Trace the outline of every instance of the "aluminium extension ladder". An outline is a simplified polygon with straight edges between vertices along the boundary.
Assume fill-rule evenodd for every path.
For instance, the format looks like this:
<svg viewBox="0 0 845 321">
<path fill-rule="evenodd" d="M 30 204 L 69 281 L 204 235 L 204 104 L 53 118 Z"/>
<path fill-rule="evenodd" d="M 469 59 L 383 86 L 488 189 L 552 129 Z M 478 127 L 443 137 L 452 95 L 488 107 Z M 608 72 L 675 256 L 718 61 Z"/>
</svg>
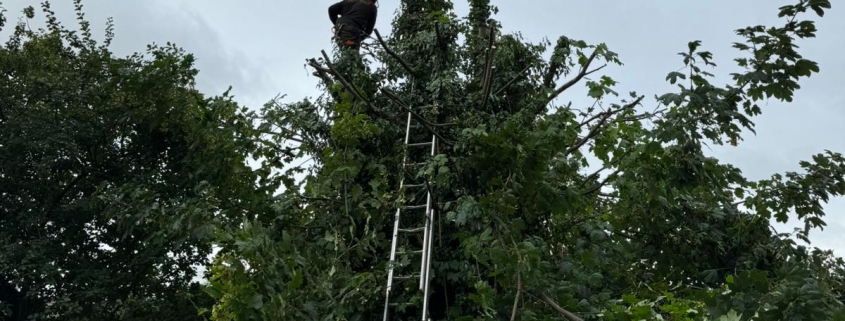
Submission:
<svg viewBox="0 0 845 321">
<path fill-rule="evenodd" d="M 430 271 L 434 220 L 435 214 L 431 192 L 426 183 L 412 184 L 405 184 L 405 176 L 416 167 L 426 163 L 422 162 L 415 163 L 408 160 L 414 156 L 419 155 L 421 151 L 413 150 L 425 147 L 431 148 L 427 156 L 435 156 L 437 141 L 436 135 L 431 135 L 431 141 L 419 143 L 410 143 L 412 128 L 420 126 L 412 126 L 412 114 L 409 110 L 404 141 L 403 169 L 401 174 L 399 191 L 400 203 L 395 212 L 390 258 L 388 264 L 388 272 L 383 321 L 389 321 L 390 309 L 401 304 L 391 301 L 394 287 L 404 281 L 418 279 L 418 290 L 422 294 L 421 321 L 428 321 L 428 304 L 430 277 Z M 408 270 L 409 266 L 397 264 L 397 254 L 406 255 L 416 260 L 414 256 L 419 255 L 420 269 L 414 272 L 402 271 L 409 274 L 401 274 L 400 270 Z M 397 251 L 397 245 L 404 239 L 409 240 L 402 245 L 407 246 L 411 244 L 411 236 L 418 235 L 422 232 L 421 250 L 418 246 L 413 250 Z M 403 214 L 407 214 L 406 220 L 413 220 L 417 224 L 402 224 Z M 424 202 L 419 202 L 419 197 L 414 196 L 422 196 L 424 191 Z M 402 200 L 408 194 L 416 195 Z M 407 225 L 413 226 L 407 229 L 401 226 Z"/>
</svg>

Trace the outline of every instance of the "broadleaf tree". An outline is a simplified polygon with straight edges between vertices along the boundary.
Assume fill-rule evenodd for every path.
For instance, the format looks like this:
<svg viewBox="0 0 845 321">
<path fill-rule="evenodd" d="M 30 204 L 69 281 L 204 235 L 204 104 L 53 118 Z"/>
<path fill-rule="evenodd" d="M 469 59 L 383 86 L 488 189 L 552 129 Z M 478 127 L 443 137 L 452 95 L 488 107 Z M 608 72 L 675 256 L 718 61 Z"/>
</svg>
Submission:
<svg viewBox="0 0 845 321">
<path fill-rule="evenodd" d="M 271 194 L 256 186 L 260 174 L 249 167 L 245 159 L 259 143 L 252 112 L 238 106 L 228 94 L 208 98 L 194 89 L 195 76 L 194 57 L 172 44 L 148 46 L 146 52 L 118 58 L 109 48 L 114 35 L 111 19 L 106 26 L 104 39 L 98 44 L 83 13 L 81 1 L 75 0 L 78 28 L 65 28 L 46 1 L 41 7 L 46 21 L 43 28 L 36 28 L 36 9 L 27 6 L 19 23 L 11 25 L 10 38 L 0 50 L 0 240 L 0 320 L 203 320 L 199 312 L 212 308 L 212 299 L 196 279 L 196 266 L 207 264 L 216 227 L 233 218 L 237 223 L 246 209 L 272 205 Z"/>
<path fill-rule="evenodd" d="M 739 146 L 743 135 L 754 132 L 753 118 L 763 112 L 760 102 L 771 99 L 791 102 L 800 80 L 820 71 L 818 64 L 797 52 L 796 40 L 814 38 L 816 29 L 810 15 L 822 16 L 832 6 L 828 0 L 802 0 L 780 7 L 781 25 L 740 28 L 736 62 L 742 70 L 724 85 L 713 83 L 713 56 L 700 41 L 691 41 L 681 54 L 682 71 L 670 72 L 666 79 L 678 90 L 648 98 L 641 94 L 620 95 L 613 88 L 616 81 L 600 72 L 604 64 L 622 64 L 609 45 L 565 37 L 533 44 L 514 34 L 501 34 L 490 0 L 470 0 L 469 16 L 458 19 L 449 0 L 403 1 L 388 38 L 379 34 L 362 53 L 363 64 L 349 63 L 356 55 L 347 53 L 309 60 L 327 95 L 290 104 L 271 102 L 262 109 L 262 137 L 286 147 L 288 161 L 306 157 L 310 163 L 278 174 L 286 182 L 276 210 L 245 221 L 242 227 L 223 227 L 221 250 L 210 277 L 211 292 L 217 299 L 213 320 L 295 319 L 300 320 L 370 320 L 381 316 L 393 214 L 397 204 L 405 117 L 410 107 L 427 129 L 413 134 L 411 141 L 422 141 L 434 134 L 440 138 L 439 154 L 410 175 L 427 180 L 440 205 L 436 225 L 430 314 L 433 320 L 843 320 L 843 261 L 831 253 L 797 244 L 789 234 L 775 234 L 769 222 L 797 219 L 807 225 L 798 238 L 806 239 L 811 229 L 824 226 L 822 203 L 845 192 L 843 156 L 828 150 L 800 163 L 805 172 L 777 174 L 763 181 L 748 180 L 739 169 L 703 153 L 707 144 Z M 554 105 L 573 86 L 587 86 L 592 106 Z M 419 311 L 410 308 L 393 315 L 397 321 L 418 318 Z M 262 166 L 274 166 L 270 156 Z"/>
</svg>

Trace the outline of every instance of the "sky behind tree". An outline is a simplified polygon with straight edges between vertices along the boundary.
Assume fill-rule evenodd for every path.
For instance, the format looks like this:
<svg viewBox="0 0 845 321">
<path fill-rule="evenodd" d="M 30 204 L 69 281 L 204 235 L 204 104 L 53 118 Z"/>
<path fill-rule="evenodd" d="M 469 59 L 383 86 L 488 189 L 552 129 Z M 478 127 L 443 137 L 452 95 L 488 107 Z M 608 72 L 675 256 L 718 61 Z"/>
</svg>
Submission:
<svg viewBox="0 0 845 321">
<path fill-rule="evenodd" d="M 231 84 L 237 102 L 256 109 L 279 94 L 286 95 L 283 101 L 295 101 L 320 95 L 317 79 L 305 65 L 305 59 L 318 56 L 321 49 L 332 50 L 331 27 L 326 10 L 334 1 L 249 0 L 233 1 L 181 0 L 84 0 L 84 10 L 95 34 L 101 38 L 107 17 L 114 17 L 116 37 L 111 48 L 119 56 L 145 51 L 147 44 L 173 42 L 197 57 L 198 89 L 207 94 L 220 94 Z M 740 54 L 730 44 L 741 39 L 732 31 L 747 26 L 780 24 L 776 8 L 794 1 L 746 0 L 677 1 L 673 0 L 631 1 L 605 0 L 581 1 L 539 0 L 525 1 L 491 0 L 501 11 L 494 18 L 502 23 L 504 33 L 519 32 L 529 41 L 538 42 L 545 37 L 553 41 L 561 34 L 593 44 L 604 42 L 619 55 L 625 66 L 608 66 L 603 72 L 618 81 L 617 90 L 623 98 L 630 90 L 646 95 L 645 107 L 656 107 L 653 97 L 674 90 L 665 79 L 666 74 L 683 66 L 678 52 L 685 51 L 687 42 L 701 39 L 703 49 L 714 53 L 716 84 L 727 82 L 730 73 L 738 70 L 732 60 Z M 710 154 L 741 169 L 749 179 L 760 180 L 776 173 L 800 170 L 798 162 L 826 149 L 845 153 L 845 108 L 845 89 L 845 60 L 839 58 L 845 43 L 845 8 L 835 6 L 818 23 L 818 38 L 800 42 L 799 52 L 819 63 L 822 72 L 800 82 L 801 86 L 790 105 L 773 100 L 763 104 L 763 115 L 754 118 L 758 134 L 747 133 L 739 147 L 712 147 Z M 812 245 L 836 251 L 839 256 L 845 255 L 845 199 L 837 198 L 827 204 L 826 230 L 811 232 Z M 40 2 L 32 0 L 7 0 L 2 2 L 9 24 L 17 23 L 24 6 L 36 6 L 37 20 L 29 22 L 32 28 L 41 28 Z M 399 1 L 381 0 L 376 28 L 388 37 Z M 67 27 L 76 27 L 71 0 L 53 0 L 51 6 Z M 589 106 L 592 102 L 583 89 L 567 91 L 559 103 L 572 101 L 574 106 Z M 458 16 L 465 16 L 468 11 L 467 1 L 457 0 L 455 4 Z M 779 232 L 790 232 L 797 224 L 775 224 Z M 0 34 L 6 39 L 11 31 L 8 25 Z"/>
</svg>

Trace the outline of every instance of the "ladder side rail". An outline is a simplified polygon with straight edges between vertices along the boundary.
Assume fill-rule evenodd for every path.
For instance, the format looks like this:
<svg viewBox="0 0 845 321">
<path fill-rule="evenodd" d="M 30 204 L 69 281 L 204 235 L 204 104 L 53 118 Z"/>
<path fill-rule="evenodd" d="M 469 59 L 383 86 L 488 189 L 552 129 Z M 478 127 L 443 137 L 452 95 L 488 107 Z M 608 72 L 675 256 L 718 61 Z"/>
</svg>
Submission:
<svg viewBox="0 0 845 321">
<path fill-rule="evenodd" d="M 425 233 L 428 234 L 428 238 L 424 240 L 424 255 L 423 268 L 425 277 L 423 287 L 422 285 L 423 297 L 422 321 L 427 321 L 428 317 L 428 301 L 429 297 L 430 273 L 433 238 L 433 231 L 435 210 L 432 205 L 432 201 L 431 190 L 427 191 L 428 197 L 428 202 L 426 212 L 426 219 Z M 432 135 L 432 142 L 430 155 L 434 156 L 436 151 L 437 139 L 435 135 Z"/>
<path fill-rule="evenodd" d="M 387 285 L 385 291 L 385 303 L 383 317 L 383 321 L 388 321 L 390 305 L 390 295 L 393 283 L 394 265 L 395 261 L 401 215 L 401 205 L 399 205 L 396 210 L 394 218 L 393 234 L 391 247 L 390 258 L 388 264 L 388 272 Z M 407 145 L 409 143 L 412 114 L 408 112 L 404 142 L 405 146 L 402 164 L 403 169 L 400 178 L 399 190 L 402 191 L 404 184 L 404 169 L 407 165 L 408 156 Z"/>
</svg>

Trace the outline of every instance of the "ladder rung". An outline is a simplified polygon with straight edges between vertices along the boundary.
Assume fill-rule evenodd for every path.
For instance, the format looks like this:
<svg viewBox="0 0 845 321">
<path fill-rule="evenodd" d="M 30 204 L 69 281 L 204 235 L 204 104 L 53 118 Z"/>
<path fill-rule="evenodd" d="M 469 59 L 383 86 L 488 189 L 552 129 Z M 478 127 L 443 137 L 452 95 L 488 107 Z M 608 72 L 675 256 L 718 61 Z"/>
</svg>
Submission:
<svg viewBox="0 0 845 321">
<path fill-rule="evenodd" d="M 429 146 L 433 143 L 429 142 L 425 142 L 423 143 L 410 143 L 406 145 L 409 147 L 414 147 L 425 146 Z"/>
<path fill-rule="evenodd" d="M 401 280 L 405 280 L 419 278 L 419 275 L 417 274 L 413 275 L 399 276 L 394 276 L 394 279 Z"/>
<path fill-rule="evenodd" d="M 420 254 L 424 251 L 420 250 L 410 250 L 408 251 L 397 251 L 397 253 L 402 254 Z"/>
<path fill-rule="evenodd" d="M 417 228 L 399 229 L 399 232 L 410 233 L 415 233 L 419 232 L 424 231 L 425 228 L 423 227 L 419 227 Z"/>
<path fill-rule="evenodd" d="M 419 209 L 424 208 L 428 205 L 422 204 L 424 205 L 415 205 L 407 206 L 404 208 L 409 209 Z"/>
</svg>

